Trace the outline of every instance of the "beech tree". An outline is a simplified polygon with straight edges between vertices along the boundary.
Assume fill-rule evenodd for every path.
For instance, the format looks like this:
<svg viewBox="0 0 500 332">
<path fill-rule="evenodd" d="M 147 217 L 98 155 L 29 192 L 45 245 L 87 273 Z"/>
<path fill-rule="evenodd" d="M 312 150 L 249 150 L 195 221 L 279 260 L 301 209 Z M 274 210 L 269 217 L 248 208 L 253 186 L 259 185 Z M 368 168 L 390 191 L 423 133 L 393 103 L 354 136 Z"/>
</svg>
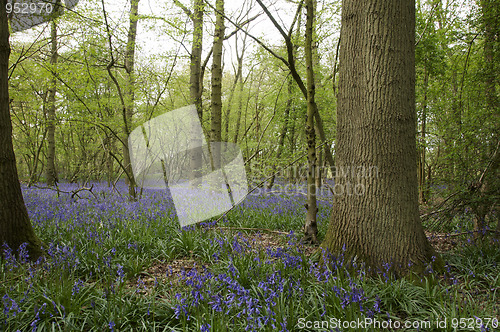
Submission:
<svg viewBox="0 0 500 332">
<path fill-rule="evenodd" d="M 392 263 L 392 271 L 403 271 L 409 268 L 420 269 L 437 255 L 427 239 L 420 221 L 418 206 L 415 91 L 415 0 L 406 0 L 390 2 L 379 0 L 356 1 L 344 0 L 342 4 L 342 18 L 337 123 L 335 194 L 333 200 L 333 209 L 329 227 L 322 247 L 333 253 L 344 251 L 347 258 L 356 258 L 375 268 Z"/>
</svg>

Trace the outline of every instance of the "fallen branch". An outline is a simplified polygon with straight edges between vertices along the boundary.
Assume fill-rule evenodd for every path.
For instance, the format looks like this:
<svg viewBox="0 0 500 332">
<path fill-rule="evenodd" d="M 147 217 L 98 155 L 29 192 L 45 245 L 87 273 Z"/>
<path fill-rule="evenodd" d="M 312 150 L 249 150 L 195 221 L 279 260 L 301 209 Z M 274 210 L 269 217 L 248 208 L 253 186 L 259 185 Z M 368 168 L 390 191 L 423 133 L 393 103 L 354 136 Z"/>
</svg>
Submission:
<svg viewBox="0 0 500 332">
<path fill-rule="evenodd" d="M 473 231 L 475 230 L 461 232 L 459 233 L 448 234 L 440 235 L 432 235 L 427 237 L 432 238 L 438 237 L 441 238 L 453 237 L 463 235 L 468 235 L 476 233 L 490 232 L 493 233 L 499 233 L 499 232 L 495 230 L 488 229 L 486 230 L 481 230 Z"/>
<path fill-rule="evenodd" d="M 94 186 L 93 183 L 90 188 L 86 187 L 82 187 L 71 191 L 65 191 L 61 190 L 58 186 L 54 187 L 50 187 L 48 186 L 44 187 L 36 185 L 32 185 L 32 187 L 34 187 L 38 189 L 51 190 L 56 191 L 59 195 L 60 193 L 67 194 L 71 194 L 71 196 L 72 200 L 76 195 L 78 198 L 82 198 L 78 195 L 79 192 L 84 191 L 89 191 L 96 199 L 98 198 L 94 192 L 92 191 Z"/>
<path fill-rule="evenodd" d="M 285 232 L 268 229 L 258 228 L 254 228 L 236 227 L 217 227 L 217 229 L 224 230 L 238 230 L 255 231 L 259 232 L 260 231 L 266 232 L 279 234 L 284 235 L 288 235 L 291 233 L 289 232 Z"/>
</svg>

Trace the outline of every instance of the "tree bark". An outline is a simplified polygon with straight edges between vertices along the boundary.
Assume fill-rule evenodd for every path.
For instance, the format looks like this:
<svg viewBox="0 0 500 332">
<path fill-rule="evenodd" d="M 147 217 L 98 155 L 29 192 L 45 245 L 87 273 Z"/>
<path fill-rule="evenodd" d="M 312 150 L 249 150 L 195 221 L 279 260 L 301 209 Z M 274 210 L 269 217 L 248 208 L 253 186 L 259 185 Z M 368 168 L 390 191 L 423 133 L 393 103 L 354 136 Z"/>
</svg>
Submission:
<svg viewBox="0 0 500 332">
<path fill-rule="evenodd" d="M 211 142 L 222 142 L 222 66 L 223 44 L 225 30 L 224 23 L 224 0 L 216 0 L 216 21 L 213 48 L 212 73 L 211 110 Z M 221 167 L 220 144 L 214 144 L 212 152 L 215 170 Z"/>
<path fill-rule="evenodd" d="M 315 14 L 313 0 L 306 0 L 306 17 L 305 50 L 307 81 L 307 119 L 305 131 L 307 144 L 307 158 L 308 162 L 307 185 L 307 202 L 305 206 L 307 210 L 304 228 L 304 235 L 303 240 L 314 244 L 318 243 L 317 236 L 318 231 L 316 218 L 318 209 L 316 195 L 316 178 L 317 167 L 316 152 L 315 117 L 316 108 L 315 97 L 315 91 L 313 51 L 314 23 L 314 18 Z"/>
<path fill-rule="evenodd" d="M 419 198 L 420 202 L 425 203 L 427 202 L 428 192 L 428 185 L 426 182 L 426 133 L 427 101 L 427 97 L 428 83 L 429 73 L 426 67 L 424 67 L 424 98 L 422 108 L 421 130 L 421 134 L 420 136 L 421 140 L 420 149 L 420 156 L 418 165 L 419 167 L 418 171 L 419 189 Z"/>
<path fill-rule="evenodd" d="M 125 90 L 125 105 L 123 118 L 124 124 L 123 155 L 125 171 L 129 174 L 125 179 L 128 179 L 129 195 L 132 199 L 136 199 L 136 193 L 135 189 L 136 185 L 133 173 L 128 142 L 128 137 L 131 131 L 131 127 L 134 108 L 134 104 L 135 96 L 134 92 L 135 86 L 135 75 L 134 71 L 135 63 L 135 52 L 137 31 L 138 15 L 138 4 L 140 0 L 130 0 L 131 8 L 130 7 L 129 26 L 126 49 L 125 52 L 125 61 L 124 65 L 128 76 L 127 86 Z"/>
<path fill-rule="evenodd" d="M 203 0 L 194 0 L 194 10 L 191 16 L 193 24 L 193 40 L 191 53 L 190 72 L 190 94 L 192 102 L 196 105 L 196 108 L 201 122 L 202 119 L 203 112 L 202 105 L 202 98 L 201 83 L 202 79 L 201 74 L 201 64 L 203 32 L 203 24 L 204 2 Z"/>
<path fill-rule="evenodd" d="M 484 48 L 485 70 L 486 72 L 484 76 L 486 103 L 487 109 L 491 112 L 494 123 L 500 123 L 500 105 L 496 87 L 500 82 L 499 78 L 500 72 L 498 63 L 500 59 L 500 21 L 499 16 L 500 12 L 499 8 L 500 4 L 500 0 L 481 0 L 482 19 L 484 36 Z M 500 172 L 500 165 L 499 156 L 495 154 L 496 160 L 492 163 L 490 172 L 487 175 L 484 182 L 483 194 L 494 198 L 500 191 L 500 182 L 499 178 Z M 494 144 L 500 140 L 500 133 L 498 130 L 494 133 L 494 137 L 488 147 L 488 152 L 491 154 L 496 149 Z M 491 202 L 489 197 L 482 197 L 485 202 L 480 205 L 488 205 L 482 209 L 488 212 L 492 206 L 495 207 L 495 202 Z M 497 231 L 500 231 L 500 217 L 497 212 Z M 500 238 L 500 233 L 495 234 Z M 496 205 L 499 205 L 497 201 Z"/>
<path fill-rule="evenodd" d="M 177 0 L 173 2 L 184 11 L 189 17 L 193 23 L 193 30 L 190 60 L 190 97 L 191 103 L 195 105 L 200 122 L 203 123 L 203 110 L 202 101 L 203 79 L 202 60 L 203 26 L 204 4 L 204 0 L 194 0 L 193 11 L 190 10 Z M 198 153 L 192 153 L 190 158 L 191 167 L 192 171 L 191 176 L 192 185 L 196 186 L 199 182 L 201 174 L 202 159 L 202 155 Z M 202 137 L 196 137 L 198 134 L 194 132 L 191 136 L 191 142 L 192 146 L 201 146 L 202 141 Z"/>
<path fill-rule="evenodd" d="M 342 24 L 340 54 L 339 89 L 337 119 L 336 164 L 335 192 L 330 224 L 322 247 L 335 254 L 345 250 L 345 257 L 358 259 L 373 268 L 380 268 L 389 263 L 394 272 L 405 272 L 411 264 L 413 270 L 421 271 L 426 263 L 431 261 L 436 254 L 426 237 L 419 216 L 418 202 L 415 93 L 415 0 L 388 1 L 378 0 L 357 1 L 353 0 L 344 0 L 342 7 Z M 442 261 L 437 257 L 436 266 L 441 268 Z"/>
<path fill-rule="evenodd" d="M 42 243 L 36 235 L 30 222 L 23 198 L 17 171 L 15 156 L 13 148 L 12 135 L 12 125 L 10 116 L 9 103 L 8 77 L 10 49 L 9 40 L 9 30 L 5 8 L 6 4 L 6 0 L 0 0 L 0 244 L 5 243 L 14 250 L 17 250 L 20 245 L 24 243 L 28 244 L 27 248 L 32 260 L 36 260 L 42 253 Z"/>
</svg>

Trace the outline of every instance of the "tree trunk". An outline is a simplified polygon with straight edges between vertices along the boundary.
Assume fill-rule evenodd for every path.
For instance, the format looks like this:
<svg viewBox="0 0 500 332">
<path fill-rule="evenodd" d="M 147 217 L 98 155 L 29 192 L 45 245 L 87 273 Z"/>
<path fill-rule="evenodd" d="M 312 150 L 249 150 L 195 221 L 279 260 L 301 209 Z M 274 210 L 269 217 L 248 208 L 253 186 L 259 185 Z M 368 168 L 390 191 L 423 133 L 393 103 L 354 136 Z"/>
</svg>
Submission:
<svg viewBox="0 0 500 332">
<path fill-rule="evenodd" d="M 223 44 L 225 28 L 224 25 L 224 0 L 216 0 L 216 22 L 213 46 L 212 75 L 211 108 L 211 142 L 221 142 L 222 140 L 221 131 L 222 127 L 222 66 Z M 215 169 L 219 169 L 221 165 L 220 144 L 217 143 L 213 145 L 212 155 Z"/>
<path fill-rule="evenodd" d="M 47 155 L 46 178 L 47 186 L 54 186 L 58 180 L 55 162 L 55 158 L 56 150 L 55 152 L 56 109 L 56 88 L 57 84 L 56 73 L 57 72 L 56 68 L 58 59 L 57 46 L 57 27 L 56 23 L 53 19 L 51 22 L 51 52 L 50 65 L 53 72 L 50 84 L 48 96 L 47 125 L 47 140 L 48 148 Z"/>
<path fill-rule="evenodd" d="M 194 5 L 193 12 L 190 11 L 179 2 L 175 0 L 175 3 L 185 11 L 193 22 L 193 38 L 191 47 L 190 62 L 190 97 L 191 103 L 195 105 L 200 122 L 203 123 L 202 90 L 202 65 L 201 63 L 203 35 L 203 24 L 204 4 L 204 0 L 194 0 Z M 191 156 L 191 166 L 192 170 L 191 177 L 192 183 L 195 187 L 199 182 L 201 174 L 202 160 L 202 155 L 198 153 L 193 153 Z M 192 146 L 201 146 L 202 142 L 202 137 L 195 137 L 200 134 L 194 132 L 191 136 L 192 142 L 191 141 Z"/>
<path fill-rule="evenodd" d="M 485 70 L 484 81 L 485 79 L 485 94 L 487 106 L 497 119 L 499 118 L 499 102 L 496 90 L 496 84 L 498 84 L 498 75 L 499 75 L 497 62 L 499 59 L 498 53 L 500 53 L 497 46 L 500 42 L 500 28 L 499 11 L 500 1 L 496 0 L 481 0 L 482 19 L 484 35 L 484 48 Z M 493 143 L 493 150 L 495 145 Z"/>
<path fill-rule="evenodd" d="M 288 78 L 287 86 L 288 96 L 286 106 L 285 105 L 284 123 L 279 137 L 278 148 L 276 156 L 276 163 L 273 163 L 271 177 L 267 185 L 267 189 L 272 189 L 275 179 L 275 175 L 277 164 L 280 160 L 282 152 L 283 152 L 286 135 L 288 131 L 288 125 L 292 103 L 293 82 L 291 78 Z"/>
<path fill-rule="evenodd" d="M 407 270 L 410 263 L 417 272 L 436 255 L 424 233 L 419 216 L 418 201 L 415 94 L 415 0 L 388 1 L 378 0 L 357 1 L 353 0 L 344 0 L 342 8 L 342 28 L 341 32 L 339 92 L 337 119 L 336 164 L 335 192 L 330 225 L 322 247 L 335 254 L 345 250 L 345 257 L 358 259 L 373 268 L 381 268 L 387 263 L 391 263 L 391 270 L 398 272 Z"/>
<path fill-rule="evenodd" d="M 484 37 L 484 43 L 485 73 L 484 77 L 486 102 L 487 107 L 492 116 L 494 123 L 500 123 L 500 105 L 496 88 L 499 81 L 500 72 L 498 63 L 500 59 L 500 24 L 499 13 L 500 0 L 482 0 L 481 3 Z M 491 168 L 485 179 L 485 185 L 489 190 L 486 195 L 493 197 L 500 192 L 500 168 L 500 163 L 498 160 L 499 156 L 495 155 L 496 159 L 492 162 Z M 499 141 L 499 134 L 498 130 L 488 147 L 489 154 L 494 153 L 495 149 L 495 143 Z M 492 205 L 494 210 L 496 204 L 499 209 L 499 203 L 494 201 L 482 203 L 488 205 Z M 497 231 L 500 232 L 500 216 L 497 211 Z M 484 210 L 491 210 L 489 206 Z M 500 233 L 495 234 L 500 238 Z"/>
<path fill-rule="evenodd" d="M 202 116 L 202 102 L 201 98 L 202 94 L 201 87 L 201 61 L 202 51 L 203 29 L 203 22 L 204 4 L 203 0 L 194 0 L 194 10 L 191 16 L 193 24 L 193 39 L 190 60 L 190 96 L 192 101 L 196 106 L 199 117 L 201 122 Z"/>
<path fill-rule="evenodd" d="M 135 83 L 134 69 L 135 61 L 135 51 L 137 30 L 138 12 L 138 4 L 140 0 L 130 0 L 131 7 L 130 10 L 128 35 L 125 53 L 125 67 L 128 77 L 127 86 L 125 90 L 125 101 L 126 103 L 123 117 L 124 125 L 124 131 L 123 162 L 125 170 L 127 174 L 126 179 L 128 179 L 129 195 L 131 199 L 136 199 L 136 193 L 135 189 L 136 185 L 133 174 L 128 143 L 128 137 L 131 131 L 131 126 L 133 114 L 135 97 L 134 93 Z"/>
<path fill-rule="evenodd" d="M 234 93 L 238 84 L 242 79 L 243 59 L 246 47 L 246 35 L 244 35 L 243 41 L 243 45 L 241 51 L 241 55 L 239 54 L 238 45 L 238 39 L 237 35 L 235 40 L 236 48 L 235 46 L 236 51 L 237 65 L 237 69 L 235 79 L 233 85 L 231 89 L 230 96 L 228 102 L 227 110 L 225 116 L 225 136 L 224 141 L 227 142 L 229 141 L 229 130 L 230 114 L 232 107 L 232 102 L 234 97 Z M 238 117 L 241 116 L 241 109 L 239 109 L 238 113 Z M 241 107 L 241 97 L 239 101 Z"/>
<path fill-rule="evenodd" d="M 319 153 L 318 160 L 317 165 L 318 165 L 316 173 L 316 188 L 318 189 L 322 187 L 322 179 L 324 167 L 323 158 L 323 154 L 324 150 L 320 148 Z"/>
<path fill-rule="evenodd" d="M 421 139 L 420 153 L 418 174 L 419 184 L 419 196 L 420 202 L 425 203 L 427 202 L 428 192 L 428 185 L 426 182 L 426 128 L 427 104 L 427 93 L 429 73 L 428 74 L 427 68 L 424 68 L 424 98 L 422 108 L 421 133 L 420 137 Z"/>
<path fill-rule="evenodd" d="M 303 240 L 314 244 L 318 243 L 317 236 L 318 231 L 316 218 L 318 210 L 316 196 L 316 180 L 315 178 L 317 169 L 316 150 L 316 140 L 314 120 L 316 108 L 315 97 L 315 89 L 313 61 L 314 18 L 315 14 L 313 4 L 313 0 L 306 0 L 306 36 L 305 49 L 307 80 L 307 121 L 305 131 L 306 135 L 307 147 L 308 171 L 307 176 L 307 202 L 305 206 L 307 210 L 304 228 L 304 236 Z"/>
<path fill-rule="evenodd" d="M 32 260 L 36 260 L 42 253 L 41 242 L 35 234 L 29 219 L 23 198 L 17 171 L 16 163 L 12 140 L 12 125 L 10 116 L 9 103 L 8 78 L 10 49 L 9 40 L 9 30 L 5 8 L 6 4 L 6 0 L 1 0 L 0 3 L 0 244 L 5 243 L 14 250 L 17 250 L 20 245 L 24 243 L 28 243 L 27 249 Z"/>
</svg>

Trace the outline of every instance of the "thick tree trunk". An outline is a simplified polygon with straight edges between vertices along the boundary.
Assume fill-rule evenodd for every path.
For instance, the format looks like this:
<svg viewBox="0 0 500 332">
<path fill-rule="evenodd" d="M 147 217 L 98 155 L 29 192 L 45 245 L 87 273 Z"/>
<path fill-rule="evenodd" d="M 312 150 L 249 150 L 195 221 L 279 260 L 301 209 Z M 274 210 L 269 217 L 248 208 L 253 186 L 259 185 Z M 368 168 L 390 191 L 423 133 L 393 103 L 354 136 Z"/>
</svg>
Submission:
<svg viewBox="0 0 500 332">
<path fill-rule="evenodd" d="M 339 90 L 337 120 L 336 165 L 335 193 L 330 225 L 323 246 L 333 253 L 340 253 L 344 247 L 346 257 L 359 259 L 375 269 L 389 262 L 394 271 L 405 271 L 411 263 L 414 269 L 419 270 L 436 255 L 425 235 L 419 217 L 418 203 L 415 92 L 415 0 L 388 1 L 378 0 L 357 1 L 353 0 L 344 0 L 342 8 L 342 29 L 341 33 Z"/>
<path fill-rule="evenodd" d="M 48 96 L 47 123 L 47 140 L 48 148 L 47 155 L 46 178 L 47 186 L 54 186 L 58 180 L 55 162 L 56 151 L 55 146 L 56 114 L 56 92 L 57 80 L 54 72 L 50 82 L 50 86 Z M 51 52 L 50 65 L 55 73 L 58 59 L 57 46 L 57 27 L 56 22 L 52 19 L 51 26 Z"/>
<path fill-rule="evenodd" d="M 482 28 L 484 35 L 484 59 L 485 63 L 484 84 L 486 104 L 488 110 L 498 124 L 500 121 L 500 108 L 496 88 L 498 81 L 498 62 L 500 52 L 497 47 L 500 43 L 500 24 L 498 8 L 500 1 L 496 0 L 481 0 L 482 22 Z M 500 192 L 500 160 L 499 143 L 500 133 L 497 131 L 485 148 L 487 154 L 493 157 L 488 162 L 488 167 L 481 177 L 478 190 L 474 195 L 477 195 L 478 202 L 473 208 L 477 217 L 474 222 L 474 229 L 476 237 L 481 236 L 486 225 L 486 217 L 490 212 L 498 203 L 495 198 Z M 497 229 L 500 229 L 500 217 L 498 217 Z"/>
<path fill-rule="evenodd" d="M 224 25 L 224 0 L 216 0 L 216 22 L 213 46 L 212 75 L 211 79 L 212 83 L 211 100 L 211 142 L 222 142 L 222 81 L 222 66 L 223 44 L 225 28 Z M 214 168 L 219 169 L 221 165 L 220 144 L 214 144 L 212 154 L 213 156 Z"/>
<path fill-rule="evenodd" d="M 6 0 L 0 0 L 0 244 L 6 243 L 10 247 L 15 250 L 23 243 L 28 243 L 28 249 L 31 259 L 36 260 L 42 253 L 41 242 L 35 234 L 29 219 L 27 211 L 24 202 L 17 172 L 16 163 L 12 140 L 12 127 L 9 108 L 8 78 L 10 49 L 9 40 L 9 30 L 5 8 L 6 4 Z"/>
</svg>

